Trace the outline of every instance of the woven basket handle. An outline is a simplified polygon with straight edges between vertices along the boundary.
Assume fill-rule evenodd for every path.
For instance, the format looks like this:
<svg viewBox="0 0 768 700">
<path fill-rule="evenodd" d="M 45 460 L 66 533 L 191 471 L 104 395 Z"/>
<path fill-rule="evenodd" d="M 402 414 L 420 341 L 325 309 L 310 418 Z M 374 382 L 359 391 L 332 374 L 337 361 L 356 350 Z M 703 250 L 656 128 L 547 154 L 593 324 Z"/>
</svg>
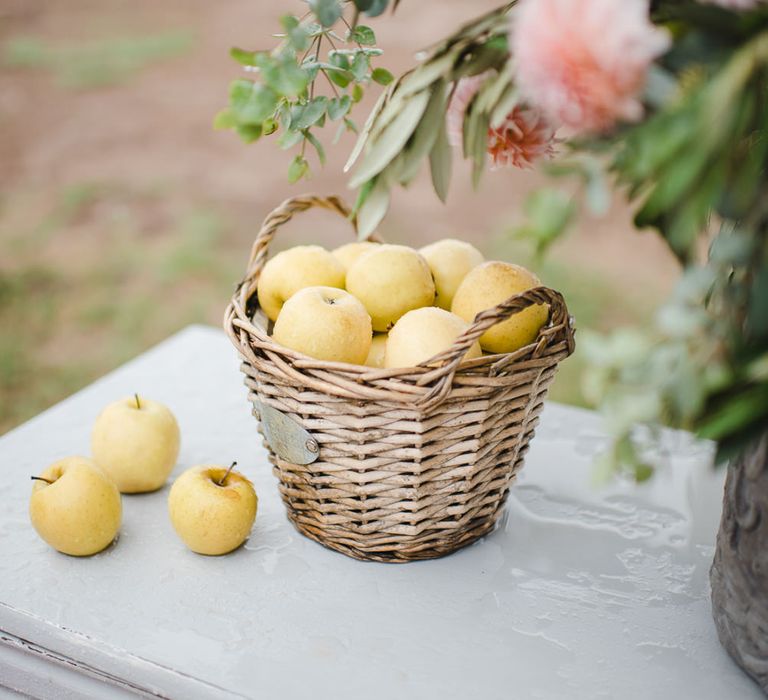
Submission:
<svg viewBox="0 0 768 700">
<path fill-rule="evenodd" d="M 437 380 L 431 390 L 422 397 L 419 403 L 423 408 L 432 407 L 440 403 L 450 391 L 455 374 L 466 353 L 482 334 L 492 326 L 531 306 L 539 304 L 548 304 L 550 311 L 548 324 L 541 329 L 538 338 L 538 344 L 534 352 L 534 356 L 538 355 L 547 344 L 552 335 L 564 330 L 569 352 L 573 352 L 574 340 L 572 321 L 561 293 L 547 287 L 539 286 L 512 296 L 496 306 L 478 313 L 468 328 L 460 335 L 449 349 L 429 360 L 430 364 L 441 363 L 436 369 L 423 375 L 419 380 L 419 384 L 427 384 Z"/>
<path fill-rule="evenodd" d="M 349 208 L 339 197 L 307 194 L 288 198 L 267 215 L 257 235 L 252 247 L 245 276 L 238 288 L 240 292 L 240 301 L 244 309 L 246 303 L 255 290 L 255 282 L 266 262 L 270 244 L 278 229 L 292 219 L 294 215 L 315 207 L 329 210 L 337 213 L 351 222 L 354 231 L 356 231 L 356 220 L 351 216 Z"/>
</svg>

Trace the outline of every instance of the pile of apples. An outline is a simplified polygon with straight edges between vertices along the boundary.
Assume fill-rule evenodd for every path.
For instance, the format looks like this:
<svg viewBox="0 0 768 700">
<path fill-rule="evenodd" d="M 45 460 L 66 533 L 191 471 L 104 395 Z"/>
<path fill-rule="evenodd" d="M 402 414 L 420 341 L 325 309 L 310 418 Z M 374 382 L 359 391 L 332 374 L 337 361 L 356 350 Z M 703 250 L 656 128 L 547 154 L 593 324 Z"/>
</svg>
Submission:
<svg viewBox="0 0 768 700">
<path fill-rule="evenodd" d="M 91 438 L 92 458 L 68 457 L 55 462 L 38 476 L 34 476 L 29 511 L 33 526 L 43 540 L 60 552 L 75 556 L 89 556 L 105 549 L 117 538 L 122 522 L 122 494 L 135 494 L 156 491 L 165 484 L 177 461 L 180 444 L 180 430 L 172 412 L 159 402 L 135 395 L 109 404 L 99 415 L 94 425 Z M 178 477 L 171 488 L 168 499 L 168 510 L 173 527 L 184 543 L 194 552 L 210 555 L 225 554 L 239 547 L 249 535 L 256 516 L 258 499 L 252 483 L 232 467 L 208 464 L 192 467 Z"/>
<path fill-rule="evenodd" d="M 257 287 L 259 306 L 274 324 L 272 337 L 278 344 L 317 359 L 383 368 L 413 367 L 449 348 L 480 311 L 494 307 L 514 295 L 541 284 L 537 276 L 521 266 L 501 261 L 486 261 L 473 245 L 456 239 L 443 239 L 418 250 L 405 246 L 362 241 L 346 244 L 330 252 L 317 245 L 296 246 L 277 254 L 264 265 Z M 463 359 L 476 358 L 483 353 L 509 353 L 532 342 L 547 319 L 548 306 L 535 304 L 490 327 L 466 353 Z"/>
</svg>

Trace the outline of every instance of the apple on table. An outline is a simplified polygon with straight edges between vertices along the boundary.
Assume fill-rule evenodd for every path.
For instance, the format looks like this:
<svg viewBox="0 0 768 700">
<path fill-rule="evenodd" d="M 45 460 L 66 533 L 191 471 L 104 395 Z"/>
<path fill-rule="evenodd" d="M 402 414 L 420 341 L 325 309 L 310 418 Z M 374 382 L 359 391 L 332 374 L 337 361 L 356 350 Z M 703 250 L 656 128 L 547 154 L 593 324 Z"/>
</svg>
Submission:
<svg viewBox="0 0 768 700">
<path fill-rule="evenodd" d="M 247 538 L 252 528 L 258 508 L 258 499 L 252 483 L 243 475 L 234 469 L 236 461 L 228 469 L 220 465 L 201 465 L 190 468 L 178 477 L 171 488 L 168 499 L 169 515 L 174 529 L 185 544 L 194 552 L 206 555 L 220 555 L 228 553 L 239 547 Z"/>
<path fill-rule="evenodd" d="M 171 411 L 162 403 L 136 395 L 132 397 L 121 399 L 108 405 L 96 419 L 91 436 L 91 450 L 95 462 L 115 483 L 122 493 L 138 493 L 154 491 L 163 486 L 175 465 L 178 457 L 180 445 L 180 433 L 177 421 Z"/>
<path fill-rule="evenodd" d="M 60 552 L 75 556 L 88 556 L 101 551 L 111 544 L 117 536 L 121 524 L 122 514 L 121 496 L 115 484 L 91 459 L 76 456 L 62 459 L 52 464 L 38 476 L 33 476 L 34 483 L 30 499 L 29 512 L 33 527 L 44 541 Z"/>
</svg>

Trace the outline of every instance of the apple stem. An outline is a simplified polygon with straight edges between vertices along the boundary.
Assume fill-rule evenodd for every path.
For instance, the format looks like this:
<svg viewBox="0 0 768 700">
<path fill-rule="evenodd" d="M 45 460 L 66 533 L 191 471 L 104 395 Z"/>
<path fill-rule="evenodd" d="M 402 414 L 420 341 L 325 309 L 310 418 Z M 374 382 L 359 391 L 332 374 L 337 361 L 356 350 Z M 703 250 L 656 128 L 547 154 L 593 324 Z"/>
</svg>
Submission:
<svg viewBox="0 0 768 700">
<path fill-rule="evenodd" d="M 141 410 L 141 404 L 139 398 L 139 396 L 136 392 L 134 395 L 137 409 Z"/>
<path fill-rule="evenodd" d="M 30 476 L 31 480 L 36 480 L 43 481 L 49 484 L 53 484 L 54 482 L 47 479 L 43 477 L 37 476 Z"/>
<path fill-rule="evenodd" d="M 219 486 L 223 486 L 226 480 L 233 468 L 237 465 L 237 461 L 233 461 L 223 477 L 217 482 Z"/>
</svg>

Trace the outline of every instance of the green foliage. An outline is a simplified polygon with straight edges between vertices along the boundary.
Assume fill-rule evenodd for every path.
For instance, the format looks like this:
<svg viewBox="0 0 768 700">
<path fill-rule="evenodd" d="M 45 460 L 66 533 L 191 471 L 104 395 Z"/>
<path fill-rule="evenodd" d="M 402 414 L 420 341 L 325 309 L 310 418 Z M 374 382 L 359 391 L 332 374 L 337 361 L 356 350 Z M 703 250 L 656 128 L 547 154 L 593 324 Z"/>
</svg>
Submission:
<svg viewBox="0 0 768 700">
<path fill-rule="evenodd" d="M 610 335 L 583 335 L 581 346 L 592 367 L 584 377 L 584 394 L 602 405 L 615 439 L 600 465 L 605 474 L 623 470 L 642 482 L 653 472 L 637 443 L 637 425 L 668 424 L 691 429 L 717 441 L 720 460 L 732 456 L 768 426 L 768 6 L 740 12 L 691 0 L 658 0 L 652 4 L 652 18 L 670 30 L 674 46 L 649 72 L 645 97 L 646 119 L 568 143 L 565 156 L 546 169 L 552 176 L 569 178 L 576 188 L 538 190 L 524 202 L 525 221 L 515 233 L 533 240 L 540 254 L 562 235 L 582 206 L 599 215 L 609 207 L 607 176 L 613 177 L 636 207 L 635 225 L 656 229 L 684 268 L 679 286 L 646 332 L 622 330 Z M 241 80 L 233 88 L 229 109 L 216 117 L 217 128 L 234 128 L 250 141 L 277 129 L 281 148 L 302 147 L 289 166 L 292 182 L 310 172 L 304 153 L 308 142 L 323 161 L 325 151 L 311 131 L 333 119 L 341 129 L 357 130 L 347 115 L 370 83 L 387 86 L 367 118 L 345 167 L 358 194 L 354 208 L 362 237 L 373 231 L 386 213 L 394 185 L 408 186 L 428 160 L 434 191 L 444 202 L 450 187 L 453 154 L 446 135 L 445 113 L 458 80 L 467 76 L 484 76 L 464 114 L 461 154 L 472 163 L 472 182 L 477 185 L 486 166 L 489 128 L 500 125 L 520 101 L 507 39 L 511 2 L 464 25 L 430 50 L 422 62 L 398 78 L 370 62 L 380 54 L 371 28 L 357 23 L 358 15 L 378 16 L 387 8 L 388 0 L 352 0 L 352 24 L 344 20 L 342 0 L 311 0 L 315 21 L 284 18 L 283 44 L 270 54 L 237 51 L 232 55 L 261 77 L 248 88 Z M 334 93 L 315 96 L 314 83 L 321 72 Z M 345 43 L 331 28 L 338 20 L 346 24 Z M 320 45 L 326 39 L 332 48 L 321 58 Z"/>
<path fill-rule="evenodd" d="M 350 187 L 360 188 L 356 206 L 361 237 L 374 230 L 387 211 L 390 188 L 396 184 L 407 186 L 412 182 L 424 160 L 428 159 L 434 190 L 442 202 L 446 199 L 451 179 L 452 155 L 446 132 L 445 119 L 451 88 L 459 78 L 491 71 L 470 105 L 464 131 L 463 150 L 465 157 L 473 160 L 473 183 L 478 184 L 486 159 L 488 126 L 507 116 L 518 99 L 511 81 L 506 40 L 507 14 L 510 6 L 505 6 L 463 26 L 459 31 L 434 47 L 426 60 L 397 80 L 390 80 L 389 76 L 373 76 L 374 80 L 388 84 L 387 90 L 371 112 L 345 167 L 348 171 L 357 162 L 357 167 L 350 180 Z M 368 205 L 368 196 L 375 200 Z"/>
<path fill-rule="evenodd" d="M 563 234 L 576 213 L 576 206 L 572 198 L 561 190 L 542 188 L 531 193 L 527 198 L 524 204 L 524 209 L 527 219 L 526 223 L 515 231 L 515 235 L 535 241 L 537 252 L 541 253 Z"/>
<path fill-rule="evenodd" d="M 51 45 L 40 39 L 32 37 L 11 38 L 4 46 L 2 61 L 6 66 L 52 70 L 60 86 L 76 89 L 87 89 L 124 83 L 150 64 L 185 54 L 190 51 L 194 44 L 193 36 L 189 33 L 176 31 L 147 36 L 121 37 L 106 40 L 84 41 L 69 45 Z"/>
<path fill-rule="evenodd" d="M 311 0 L 309 17 L 300 19 L 290 14 L 281 19 L 282 33 L 277 35 L 281 43 L 272 51 L 252 51 L 235 47 L 230 56 L 256 77 L 237 78 L 230 86 L 228 106 L 214 117 L 214 128 L 234 131 L 248 144 L 275 133 L 278 146 L 286 150 L 298 147 L 299 153 L 291 160 L 288 171 L 289 182 L 294 183 L 311 174 L 306 152 L 308 143 L 313 149 L 320 163 L 325 163 L 325 150 L 316 132 L 324 127 L 328 121 L 339 121 L 335 141 L 346 131 L 357 132 L 357 127 L 349 115 L 353 106 L 362 99 L 365 86 L 375 82 L 385 86 L 393 80 L 392 74 L 383 67 L 372 67 L 372 61 L 383 52 L 375 47 L 376 39 L 373 29 L 363 24 L 349 23 L 344 16 L 344 5 L 336 0 Z M 387 7 L 385 3 L 358 3 L 355 11 L 374 16 Z M 334 29 L 338 23 L 345 27 L 344 38 Z M 328 94 L 319 94 L 322 88 Z"/>
</svg>

